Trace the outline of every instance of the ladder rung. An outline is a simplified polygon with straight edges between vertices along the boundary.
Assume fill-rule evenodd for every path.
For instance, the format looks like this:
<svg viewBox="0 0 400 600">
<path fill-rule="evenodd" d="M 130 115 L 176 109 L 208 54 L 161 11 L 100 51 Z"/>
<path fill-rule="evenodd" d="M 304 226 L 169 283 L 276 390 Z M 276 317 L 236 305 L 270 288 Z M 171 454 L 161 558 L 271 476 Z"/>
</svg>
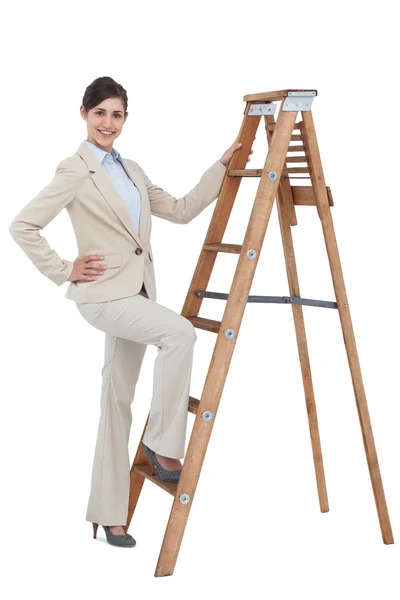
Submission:
<svg viewBox="0 0 400 600">
<path fill-rule="evenodd" d="M 200 401 L 197 399 L 193 397 L 189 396 L 189 399 L 188 412 L 195 414 L 197 414 Z"/>
<path fill-rule="evenodd" d="M 301 157 L 295 156 L 297 157 L 286 157 L 286 163 L 300 163 L 304 162 L 307 163 L 308 161 L 306 156 L 299 156 Z"/>
<path fill-rule="evenodd" d="M 293 168 L 284 168 L 283 171 L 284 174 L 297 173 L 310 173 L 310 168 L 308 167 L 297 167 Z"/>
<path fill-rule="evenodd" d="M 304 152 L 305 150 L 304 146 L 302 145 L 296 146 L 298 145 L 288 146 L 288 152 Z"/>
<path fill-rule="evenodd" d="M 246 169 L 238 170 L 234 169 L 228 171 L 228 176 L 235 177 L 261 177 L 264 169 Z M 282 169 L 284 174 L 293 173 L 309 173 L 310 171 L 309 167 L 290 167 Z M 303 159 L 298 161 L 299 162 L 307 162 L 306 157 L 287 157 L 285 162 L 297 162 L 292 159 L 296 158 Z"/>
<path fill-rule="evenodd" d="M 290 139 L 290 141 L 302 141 L 302 135 L 292 135 Z"/>
<path fill-rule="evenodd" d="M 156 475 L 152 475 L 152 467 L 148 463 L 144 464 L 136 464 L 132 467 L 135 471 L 144 477 L 169 493 L 174 496 L 176 495 L 177 482 L 171 482 L 163 481 Z"/>
<path fill-rule="evenodd" d="M 209 319 L 196 316 L 187 316 L 186 318 L 192 323 L 194 327 L 216 333 L 219 333 L 221 322 L 219 321 Z"/>
<path fill-rule="evenodd" d="M 232 170 L 228 170 L 227 174 L 229 175 L 227 176 L 240 177 L 259 177 L 262 175 L 263 169 L 242 169 L 240 170 L 234 169 Z"/>
<path fill-rule="evenodd" d="M 275 127 L 276 123 L 267 123 L 266 127 L 265 127 L 267 131 L 273 131 Z M 295 123 L 294 128 L 292 129 L 296 130 L 300 130 L 300 123 Z"/>
<path fill-rule="evenodd" d="M 204 245 L 203 249 L 209 251 L 222 252 L 240 254 L 242 247 L 242 245 L 235 244 L 217 243 L 208 243 Z"/>
</svg>

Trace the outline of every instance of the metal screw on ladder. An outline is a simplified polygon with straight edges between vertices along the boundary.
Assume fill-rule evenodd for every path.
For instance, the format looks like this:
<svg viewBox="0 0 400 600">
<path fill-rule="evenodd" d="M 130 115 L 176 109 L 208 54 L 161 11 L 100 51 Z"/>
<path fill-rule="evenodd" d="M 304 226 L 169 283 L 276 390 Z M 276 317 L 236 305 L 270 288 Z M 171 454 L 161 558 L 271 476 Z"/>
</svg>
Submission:
<svg viewBox="0 0 400 600">
<path fill-rule="evenodd" d="M 190 500 L 190 496 L 189 495 L 184 493 L 180 496 L 180 500 L 181 504 L 188 504 Z"/>
<path fill-rule="evenodd" d="M 268 177 L 271 181 L 275 181 L 277 178 L 277 173 L 273 171 L 271 171 L 268 173 Z"/>
<path fill-rule="evenodd" d="M 227 329 L 224 334 L 227 339 L 231 339 L 233 338 L 235 334 L 234 330 L 230 329 Z"/>
<path fill-rule="evenodd" d="M 203 420 L 206 421 L 210 421 L 212 419 L 213 415 L 211 411 L 205 411 L 202 415 Z"/>
<path fill-rule="evenodd" d="M 247 255 L 250 260 L 254 260 L 254 259 L 256 256 L 256 251 L 252 249 L 250 249 L 247 253 Z"/>
</svg>

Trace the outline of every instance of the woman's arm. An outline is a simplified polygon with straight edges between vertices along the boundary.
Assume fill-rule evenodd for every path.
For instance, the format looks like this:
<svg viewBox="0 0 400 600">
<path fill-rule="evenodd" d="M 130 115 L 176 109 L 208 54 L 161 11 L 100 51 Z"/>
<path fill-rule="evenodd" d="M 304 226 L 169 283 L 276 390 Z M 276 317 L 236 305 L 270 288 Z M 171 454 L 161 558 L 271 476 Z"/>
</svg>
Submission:
<svg viewBox="0 0 400 600">
<path fill-rule="evenodd" d="M 72 202 L 75 196 L 80 180 L 68 164 L 69 159 L 63 159 L 56 168 L 56 173 L 52 181 L 31 200 L 15 217 L 9 226 L 9 230 L 13 238 L 40 272 L 59 286 L 69 279 L 73 269 L 74 263 L 61 258 L 55 250 L 51 249 L 47 241 L 39 232 L 43 228 L 64 208 Z"/>
<path fill-rule="evenodd" d="M 235 140 L 231 146 L 225 151 L 220 160 L 214 163 L 203 173 L 198 184 L 183 197 L 178 199 L 168 193 L 158 186 L 152 183 L 143 170 L 136 162 L 135 164 L 140 170 L 144 179 L 148 193 L 151 210 L 151 213 L 155 215 L 176 223 L 188 223 L 202 211 L 214 200 L 218 197 L 225 177 L 227 168 L 232 158 L 233 154 L 242 147 L 242 143 Z M 247 162 L 251 159 L 247 157 Z M 249 154 L 253 153 L 252 149 Z"/>
<path fill-rule="evenodd" d="M 226 171 L 226 166 L 219 160 L 214 163 L 204 172 L 196 186 L 181 198 L 177 198 L 171 195 L 160 187 L 152 183 L 142 168 L 136 162 L 135 164 L 140 169 L 146 185 L 152 214 L 160 217 L 175 223 L 188 223 L 199 214 L 213 201 L 218 197 Z"/>
</svg>

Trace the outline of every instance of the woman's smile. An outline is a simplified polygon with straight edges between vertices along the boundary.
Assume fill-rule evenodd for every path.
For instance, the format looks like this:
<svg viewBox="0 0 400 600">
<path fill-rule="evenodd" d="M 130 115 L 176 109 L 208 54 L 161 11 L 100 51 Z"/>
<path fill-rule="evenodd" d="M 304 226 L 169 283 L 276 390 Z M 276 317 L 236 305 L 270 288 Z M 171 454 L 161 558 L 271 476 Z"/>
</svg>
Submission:
<svg viewBox="0 0 400 600">
<path fill-rule="evenodd" d="M 110 137 L 115 132 L 106 132 L 108 131 L 98 129 L 99 132 L 105 137 Z"/>
</svg>

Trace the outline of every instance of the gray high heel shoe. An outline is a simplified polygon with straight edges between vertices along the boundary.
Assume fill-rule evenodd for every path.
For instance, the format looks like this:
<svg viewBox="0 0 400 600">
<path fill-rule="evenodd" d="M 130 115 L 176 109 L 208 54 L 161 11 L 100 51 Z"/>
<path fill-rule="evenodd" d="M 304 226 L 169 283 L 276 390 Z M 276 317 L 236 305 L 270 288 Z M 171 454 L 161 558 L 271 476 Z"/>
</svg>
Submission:
<svg viewBox="0 0 400 600">
<path fill-rule="evenodd" d="M 108 526 L 102 525 L 103 528 L 106 534 L 107 539 L 108 543 L 115 546 L 122 547 L 133 547 L 136 545 L 136 541 L 130 534 L 126 533 L 123 535 L 117 535 L 113 534 Z M 95 539 L 97 534 L 98 524 L 97 523 L 93 523 L 93 530 L 94 534 L 93 536 Z"/>
<path fill-rule="evenodd" d="M 149 448 L 142 442 L 146 453 L 149 456 L 152 463 L 153 467 L 156 467 L 158 472 L 159 478 L 163 481 L 173 482 L 177 482 L 180 478 L 181 470 L 177 470 L 173 471 L 166 469 L 160 464 L 156 456 L 154 451 Z"/>
</svg>

